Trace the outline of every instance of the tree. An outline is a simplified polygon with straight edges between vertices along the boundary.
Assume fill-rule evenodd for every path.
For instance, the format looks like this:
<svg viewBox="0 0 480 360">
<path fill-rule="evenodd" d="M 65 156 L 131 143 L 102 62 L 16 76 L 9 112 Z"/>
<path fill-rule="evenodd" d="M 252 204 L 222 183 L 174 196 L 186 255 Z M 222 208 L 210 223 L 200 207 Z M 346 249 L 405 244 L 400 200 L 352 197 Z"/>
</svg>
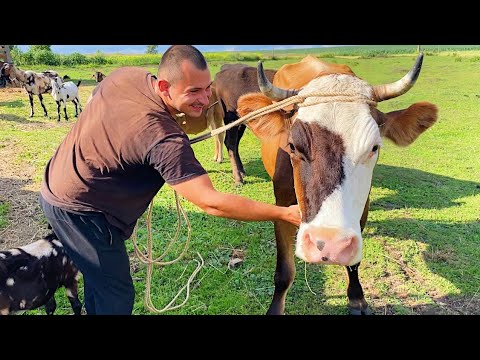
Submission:
<svg viewBox="0 0 480 360">
<path fill-rule="evenodd" d="M 158 45 L 147 45 L 146 53 L 149 54 L 157 54 L 158 52 Z"/>
<path fill-rule="evenodd" d="M 29 49 L 29 51 L 30 51 L 34 52 L 44 50 L 42 51 L 47 51 L 51 52 L 51 45 L 31 45 Z"/>
</svg>

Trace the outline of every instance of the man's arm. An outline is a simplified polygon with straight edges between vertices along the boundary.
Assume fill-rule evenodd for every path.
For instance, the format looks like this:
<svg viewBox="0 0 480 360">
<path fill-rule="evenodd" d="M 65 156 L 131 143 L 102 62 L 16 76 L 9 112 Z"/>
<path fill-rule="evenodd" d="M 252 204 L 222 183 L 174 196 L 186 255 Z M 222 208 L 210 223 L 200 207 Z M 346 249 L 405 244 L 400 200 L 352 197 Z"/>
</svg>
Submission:
<svg viewBox="0 0 480 360">
<path fill-rule="evenodd" d="M 237 195 L 219 192 L 215 190 L 209 176 L 205 174 L 186 181 L 176 185 L 170 185 L 175 191 L 210 215 L 227 218 L 245 221 L 270 221 L 283 220 L 299 226 L 301 218 L 298 205 L 294 205 L 287 207 L 278 206 L 256 201 Z"/>
</svg>

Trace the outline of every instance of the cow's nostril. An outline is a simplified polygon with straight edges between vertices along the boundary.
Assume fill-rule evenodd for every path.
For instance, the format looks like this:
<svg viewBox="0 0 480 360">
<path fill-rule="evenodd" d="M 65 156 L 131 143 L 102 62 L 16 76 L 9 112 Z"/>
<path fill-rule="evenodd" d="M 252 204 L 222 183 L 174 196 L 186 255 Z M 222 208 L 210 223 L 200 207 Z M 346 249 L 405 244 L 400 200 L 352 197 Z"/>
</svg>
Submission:
<svg viewBox="0 0 480 360">
<path fill-rule="evenodd" d="M 328 261 L 329 260 L 328 257 L 323 256 L 322 259 L 322 261 Z"/>
<path fill-rule="evenodd" d="M 316 244 L 318 249 L 321 251 L 322 251 L 325 245 L 325 242 L 320 240 L 318 240 Z"/>
</svg>

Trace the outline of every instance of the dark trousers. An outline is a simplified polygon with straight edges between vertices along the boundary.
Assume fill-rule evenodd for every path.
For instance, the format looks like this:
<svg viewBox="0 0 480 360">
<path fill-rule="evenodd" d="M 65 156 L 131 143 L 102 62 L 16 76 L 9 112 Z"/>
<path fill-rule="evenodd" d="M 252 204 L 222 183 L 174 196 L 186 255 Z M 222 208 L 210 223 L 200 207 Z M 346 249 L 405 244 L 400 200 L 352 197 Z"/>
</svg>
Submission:
<svg viewBox="0 0 480 360">
<path fill-rule="evenodd" d="M 135 293 L 132 279 L 130 272 L 129 260 L 124 240 L 119 229 L 108 223 L 104 215 L 96 212 L 86 212 L 72 213 L 47 203 L 40 194 L 40 204 L 50 225 L 64 246 L 67 253 L 82 273 L 84 281 L 84 295 L 86 312 L 90 315 L 96 314 L 100 315 L 114 314 L 119 315 L 132 313 Z"/>
</svg>

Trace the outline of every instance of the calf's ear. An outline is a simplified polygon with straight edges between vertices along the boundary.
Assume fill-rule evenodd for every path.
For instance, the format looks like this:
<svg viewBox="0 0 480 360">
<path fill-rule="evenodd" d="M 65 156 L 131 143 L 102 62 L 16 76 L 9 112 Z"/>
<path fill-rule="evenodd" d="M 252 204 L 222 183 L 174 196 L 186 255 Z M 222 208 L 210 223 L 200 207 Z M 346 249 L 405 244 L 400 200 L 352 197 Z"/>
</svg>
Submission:
<svg viewBox="0 0 480 360">
<path fill-rule="evenodd" d="M 383 113 L 376 109 L 375 108 L 372 114 L 380 128 L 381 135 L 391 140 L 398 146 L 407 146 L 414 142 L 418 137 L 421 134 L 433 125 L 437 121 L 438 109 L 436 105 L 428 102 L 418 102 L 405 109 L 387 113 Z"/>
</svg>

